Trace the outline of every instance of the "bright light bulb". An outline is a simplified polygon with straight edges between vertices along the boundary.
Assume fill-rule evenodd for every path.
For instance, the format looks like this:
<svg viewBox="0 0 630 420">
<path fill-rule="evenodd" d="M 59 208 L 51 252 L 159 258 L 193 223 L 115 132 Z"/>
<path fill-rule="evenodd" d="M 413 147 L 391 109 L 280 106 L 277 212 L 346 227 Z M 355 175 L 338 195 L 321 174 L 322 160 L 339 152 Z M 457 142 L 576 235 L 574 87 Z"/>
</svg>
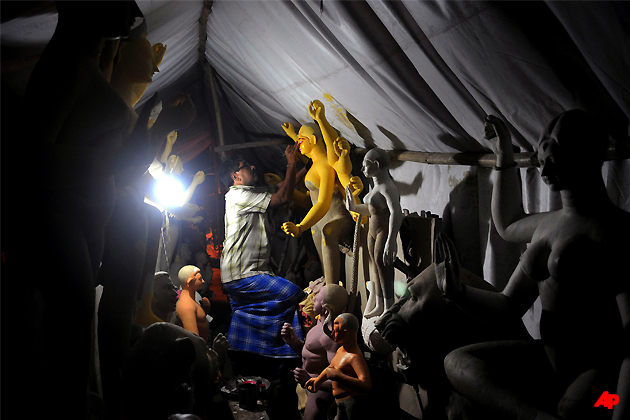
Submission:
<svg viewBox="0 0 630 420">
<path fill-rule="evenodd" d="M 181 183 L 171 176 L 164 176 L 156 181 L 155 193 L 158 200 L 162 205 L 169 207 L 182 206 L 184 203 L 184 189 Z"/>
</svg>

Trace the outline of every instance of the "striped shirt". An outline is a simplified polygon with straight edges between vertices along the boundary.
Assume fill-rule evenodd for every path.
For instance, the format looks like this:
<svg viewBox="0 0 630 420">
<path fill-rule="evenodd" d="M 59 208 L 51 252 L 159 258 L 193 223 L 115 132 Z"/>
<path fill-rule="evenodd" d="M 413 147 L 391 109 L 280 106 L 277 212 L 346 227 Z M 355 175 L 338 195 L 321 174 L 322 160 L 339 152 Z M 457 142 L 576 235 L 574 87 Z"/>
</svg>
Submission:
<svg viewBox="0 0 630 420">
<path fill-rule="evenodd" d="M 268 236 L 269 224 L 266 212 L 271 199 L 271 194 L 268 187 L 257 187 L 237 185 L 230 187 L 225 196 L 225 236 L 224 247 L 221 259 L 221 281 L 226 283 L 259 274 L 273 274 L 269 265 L 270 257 L 270 244 Z"/>
</svg>

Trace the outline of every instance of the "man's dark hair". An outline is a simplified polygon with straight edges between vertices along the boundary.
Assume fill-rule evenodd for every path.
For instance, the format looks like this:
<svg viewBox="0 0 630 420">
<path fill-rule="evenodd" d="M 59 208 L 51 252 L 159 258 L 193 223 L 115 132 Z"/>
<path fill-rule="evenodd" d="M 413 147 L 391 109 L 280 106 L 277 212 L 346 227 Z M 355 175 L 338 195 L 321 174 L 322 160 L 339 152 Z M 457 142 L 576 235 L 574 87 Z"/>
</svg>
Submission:
<svg viewBox="0 0 630 420">
<path fill-rule="evenodd" d="M 239 155 L 233 155 L 224 160 L 221 164 L 219 171 L 220 180 L 221 180 L 223 184 L 229 187 L 233 185 L 233 180 L 231 176 L 234 172 L 238 171 L 241 162 L 247 162 L 242 155 L 238 154 Z"/>
</svg>

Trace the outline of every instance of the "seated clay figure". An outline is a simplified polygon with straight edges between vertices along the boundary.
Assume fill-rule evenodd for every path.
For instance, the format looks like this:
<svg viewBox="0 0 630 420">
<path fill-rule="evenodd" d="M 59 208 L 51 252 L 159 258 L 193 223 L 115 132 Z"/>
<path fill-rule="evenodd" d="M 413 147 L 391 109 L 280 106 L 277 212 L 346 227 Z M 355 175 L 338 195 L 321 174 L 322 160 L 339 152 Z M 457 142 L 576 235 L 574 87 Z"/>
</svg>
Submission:
<svg viewBox="0 0 630 420">
<path fill-rule="evenodd" d="M 344 311 L 348 300 L 348 294 L 342 286 L 330 284 L 322 287 L 315 297 L 313 304 L 313 311 L 319 316 L 317 322 L 307 334 L 304 342 L 300 341 L 290 324 L 285 323 L 282 328 L 281 335 L 285 341 L 297 354 L 301 354 L 303 363 L 302 368 L 295 368 L 294 373 L 296 381 L 303 387 L 310 378 L 315 378 L 329 365 L 336 354 L 340 344 L 335 342 L 324 330 L 324 325 L 329 324 L 340 314 Z M 331 380 L 322 382 L 317 392 L 308 394 L 304 414 L 304 420 L 322 420 L 326 419 L 328 408 L 333 402 L 332 387 Z"/>
<path fill-rule="evenodd" d="M 451 352 L 444 361 L 449 380 L 457 391 L 472 401 L 496 412 L 495 416 L 507 419 L 628 419 L 630 414 L 630 284 L 627 279 L 625 263 L 630 252 L 630 215 L 613 204 L 608 197 L 601 170 L 608 143 L 608 137 L 603 125 L 592 115 L 580 110 L 571 110 L 561 114 L 550 122 L 540 136 L 538 154 L 542 179 L 552 190 L 560 193 L 562 209 L 535 214 L 526 214 L 523 210 L 509 130 L 500 119 L 490 116 L 486 119 L 485 137 L 491 139 L 497 156 L 496 175 L 492 198 L 492 217 L 498 232 L 506 241 L 530 243 L 502 292 L 488 292 L 461 285 L 449 243 L 442 241 L 436 245 L 438 263 L 436 273 L 440 289 L 470 315 L 482 317 L 520 318 L 540 295 L 541 302 L 540 341 L 500 341 L 467 346 Z M 604 391 L 618 395 L 618 404 L 611 411 L 595 404 Z"/>
<path fill-rule="evenodd" d="M 319 124 L 323 139 L 318 138 L 316 127 L 308 124 L 302 125 L 297 135 L 291 123 L 285 123 L 282 128 L 299 146 L 300 152 L 314 161 L 304 179 L 312 205 L 311 209 L 300 223 L 285 222 L 282 226 L 282 231 L 296 238 L 307 229 L 311 229 L 313 239 L 324 268 L 324 275 L 327 284 L 338 284 L 340 275 L 340 266 L 339 243 L 353 233 L 352 219 L 345 208 L 343 189 L 349 185 L 354 195 L 358 195 L 363 187 L 360 183 L 350 181 L 351 164 L 349 158 L 349 145 L 346 139 L 338 137 L 325 118 L 323 103 L 314 100 L 309 106 L 309 113 Z M 293 195 L 300 195 L 297 191 Z M 299 198 L 293 198 L 300 202 Z"/>
<path fill-rule="evenodd" d="M 403 371 L 407 382 L 418 385 L 426 391 L 428 402 L 423 411 L 428 416 L 445 417 L 445 412 L 458 410 L 458 406 L 454 406 L 450 388 L 443 366 L 444 357 L 451 351 L 464 345 L 492 340 L 513 339 L 528 339 L 529 335 L 521 320 L 511 320 L 505 323 L 500 320 L 482 321 L 469 316 L 452 302 L 445 299 L 436 282 L 434 263 L 409 281 L 407 292 L 388 310 L 376 321 L 376 326 L 387 343 L 398 349 L 403 358 L 398 364 L 405 367 Z M 462 283 L 482 289 L 495 290 L 491 285 L 464 268 L 460 268 Z"/>
<path fill-rule="evenodd" d="M 220 357 L 215 350 L 209 348 L 206 342 L 198 336 L 178 326 L 168 323 L 156 323 L 143 330 L 131 349 L 124 372 L 124 417 L 143 420 L 167 419 L 169 415 L 179 413 L 193 413 L 205 418 L 229 419 L 211 412 L 213 405 L 212 398 L 218 391 Z"/>
<path fill-rule="evenodd" d="M 178 275 L 182 291 L 176 306 L 177 317 L 176 318 L 176 324 L 181 326 L 185 329 L 201 337 L 207 342 L 209 338 L 209 326 L 205 311 L 200 304 L 195 301 L 195 293 L 201 289 L 205 281 L 202 276 L 200 269 L 195 266 L 187 265 L 181 268 Z"/>
<path fill-rule="evenodd" d="M 337 406 L 337 414 L 336 419 L 346 419 L 350 420 L 369 419 L 374 418 L 371 414 L 369 401 L 366 397 L 372 388 L 372 383 L 369 369 L 362 352 L 357 343 L 357 335 L 359 328 L 358 319 L 353 314 L 344 313 L 335 318 L 332 336 L 335 342 L 341 344 L 329 366 L 322 371 L 320 375 L 307 381 L 305 387 L 309 392 L 317 392 L 323 383 L 328 380 L 332 380 L 332 390 Z"/>
<path fill-rule="evenodd" d="M 397 249 L 397 238 L 403 216 L 400 204 L 400 197 L 396 186 L 389 172 L 389 158 L 386 151 L 379 149 L 372 149 L 366 153 L 363 162 L 362 170 L 365 176 L 373 178 L 374 186 L 364 198 L 364 204 L 355 204 L 352 192 L 348 187 L 346 191 L 346 207 L 350 211 L 369 216 L 368 245 L 368 252 L 370 256 L 370 263 L 374 269 L 376 277 L 370 280 L 375 282 L 375 307 L 370 311 L 364 314 L 365 318 L 379 316 L 394 303 L 394 268 L 393 263 L 396 257 Z"/>
</svg>

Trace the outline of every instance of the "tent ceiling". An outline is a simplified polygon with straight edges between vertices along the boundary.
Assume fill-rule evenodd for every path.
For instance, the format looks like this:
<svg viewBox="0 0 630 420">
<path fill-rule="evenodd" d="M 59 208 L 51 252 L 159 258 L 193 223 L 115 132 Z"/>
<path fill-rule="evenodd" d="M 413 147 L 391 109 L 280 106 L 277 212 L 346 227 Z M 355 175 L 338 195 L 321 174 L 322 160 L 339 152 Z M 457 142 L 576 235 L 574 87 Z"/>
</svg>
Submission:
<svg viewBox="0 0 630 420">
<path fill-rule="evenodd" d="M 503 116 L 510 125 L 515 143 L 524 151 L 533 151 L 543 125 L 556 114 L 570 108 L 583 108 L 601 115 L 617 139 L 627 138 L 630 110 L 630 6 L 623 2 L 362 1 L 309 0 L 305 1 L 137 1 L 146 18 L 149 40 L 169 46 L 161 66 L 145 95 L 184 89 L 196 82 L 204 90 L 208 109 L 213 110 L 207 71 L 199 71 L 200 49 L 205 38 L 205 50 L 201 56 L 214 70 L 221 101 L 226 144 L 283 138 L 282 123 L 290 120 L 295 126 L 310 121 L 306 106 L 315 98 L 325 103 L 328 120 L 353 144 L 364 147 L 431 152 L 488 152 L 488 142 L 482 138 L 482 121 L 487 112 Z M 54 31 L 56 16 L 53 2 L 23 2 L 19 5 L 2 1 L 2 86 L 21 94 L 37 57 Z M 211 9 L 204 32 L 198 25 L 205 5 Z M 212 123 L 210 137 L 216 147 L 216 124 Z M 275 150 L 259 156 L 276 156 L 281 146 L 270 147 Z M 214 113 L 199 113 L 213 119 Z"/>
</svg>

